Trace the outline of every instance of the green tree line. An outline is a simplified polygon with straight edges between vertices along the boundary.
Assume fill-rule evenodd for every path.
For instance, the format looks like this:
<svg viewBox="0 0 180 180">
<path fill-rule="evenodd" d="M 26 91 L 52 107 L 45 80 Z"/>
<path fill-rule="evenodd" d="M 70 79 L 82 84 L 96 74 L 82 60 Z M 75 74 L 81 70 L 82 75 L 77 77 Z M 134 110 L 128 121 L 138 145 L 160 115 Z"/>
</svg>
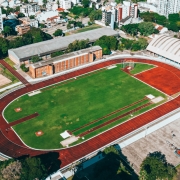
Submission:
<svg viewBox="0 0 180 180">
<path fill-rule="evenodd" d="M 20 37 L 18 37 L 13 40 L 8 40 L 5 38 L 0 37 L 0 57 L 4 57 L 7 56 L 8 49 L 17 48 L 22 46 L 39 42 L 44 41 L 51 39 L 52 39 L 51 35 L 48 34 L 44 32 L 37 28 L 31 28 L 31 30 L 30 30 L 25 34 Z"/>
<path fill-rule="evenodd" d="M 140 17 L 146 22 L 153 22 L 168 28 L 168 30 L 173 30 L 171 31 L 178 32 L 180 29 L 180 15 L 177 13 L 173 14 L 169 14 L 168 18 L 165 17 L 165 16 L 157 14 L 158 13 L 142 12 L 144 13 L 140 13 Z"/>
</svg>

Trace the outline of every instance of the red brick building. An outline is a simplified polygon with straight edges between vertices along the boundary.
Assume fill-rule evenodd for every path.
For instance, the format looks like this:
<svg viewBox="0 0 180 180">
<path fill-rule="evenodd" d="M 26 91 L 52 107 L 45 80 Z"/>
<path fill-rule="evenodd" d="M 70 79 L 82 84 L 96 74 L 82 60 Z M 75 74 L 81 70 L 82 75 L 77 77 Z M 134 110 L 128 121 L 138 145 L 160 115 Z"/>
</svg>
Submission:
<svg viewBox="0 0 180 180">
<path fill-rule="evenodd" d="M 35 78 L 42 77 L 47 75 L 51 75 L 56 73 L 61 72 L 65 70 L 72 69 L 72 68 L 92 62 L 95 60 L 103 58 L 102 57 L 102 48 L 99 46 L 94 46 L 89 48 L 62 55 L 51 59 L 49 60 L 45 60 L 32 64 L 30 64 L 29 71 L 32 77 Z"/>
</svg>

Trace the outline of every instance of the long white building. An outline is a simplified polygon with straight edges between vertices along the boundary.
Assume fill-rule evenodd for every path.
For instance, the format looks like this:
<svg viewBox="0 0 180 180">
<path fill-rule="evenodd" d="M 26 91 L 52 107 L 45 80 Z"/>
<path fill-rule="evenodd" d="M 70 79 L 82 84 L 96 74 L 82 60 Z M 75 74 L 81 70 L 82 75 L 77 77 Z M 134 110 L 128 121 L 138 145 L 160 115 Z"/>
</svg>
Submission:
<svg viewBox="0 0 180 180">
<path fill-rule="evenodd" d="M 173 38 L 165 35 L 162 35 L 158 36 L 152 40 L 146 49 L 148 51 L 153 55 L 155 56 L 159 56 L 159 57 L 163 58 L 168 61 L 172 61 L 179 64 L 180 62 L 180 40 L 176 38 Z"/>
<path fill-rule="evenodd" d="M 2 11 L 0 6 L 0 34 L 2 30 L 3 32 L 3 24 Z"/>
<path fill-rule="evenodd" d="M 167 17 L 168 17 L 169 14 L 178 13 L 179 13 L 180 9 L 180 0 L 159 0 L 158 5 L 158 13 Z"/>
</svg>

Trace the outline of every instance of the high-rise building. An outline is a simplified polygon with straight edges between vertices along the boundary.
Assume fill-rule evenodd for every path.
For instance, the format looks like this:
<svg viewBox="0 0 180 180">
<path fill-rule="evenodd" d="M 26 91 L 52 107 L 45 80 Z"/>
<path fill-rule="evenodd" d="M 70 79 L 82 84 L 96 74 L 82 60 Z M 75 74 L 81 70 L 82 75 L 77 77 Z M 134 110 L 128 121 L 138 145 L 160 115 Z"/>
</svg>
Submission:
<svg viewBox="0 0 180 180">
<path fill-rule="evenodd" d="M 3 24 L 2 11 L 0 6 L 0 34 L 2 30 L 3 32 Z"/>
<path fill-rule="evenodd" d="M 132 3 L 128 1 L 123 1 L 123 4 L 121 4 L 117 5 L 116 10 L 117 8 L 117 22 L 121 21 L 121 20 L 126 18 L 127 16 L 131 16 L 133 18 L 137 18 L 138 14 L 138 5 L 134 3 Z"/>
<path fill-rule="evenodd" d="M 179 13 L 180 9 L 180 0 L 159 0 L 158 5 L 158 12 L 160 15 L 164 15 L 164 16 L 168 17 L 169 14 L 178 13 Z"/>
</svg>

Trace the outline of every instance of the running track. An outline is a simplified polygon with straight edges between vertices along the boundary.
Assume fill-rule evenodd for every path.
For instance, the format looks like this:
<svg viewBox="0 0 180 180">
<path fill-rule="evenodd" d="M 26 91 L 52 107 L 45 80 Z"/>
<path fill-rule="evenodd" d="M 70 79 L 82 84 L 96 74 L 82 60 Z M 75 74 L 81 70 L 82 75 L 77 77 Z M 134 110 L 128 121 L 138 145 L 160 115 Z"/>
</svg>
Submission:
<svg viewBox="0 0 180 180">
<path fill-rule="evenodd" d="M 61 168 L 84 156 L 104 146 L 117 139 L 146 124 L 179 107 L 180 107 L 180 95 L 178 97 L 158 107 L 128 121 L 104 133 L 81 144 L 74 147 L 68 148 L 69 149 L 56 150 L 56 152 L 59 152 L 59 158 L 61 161 Z M 23 94 L 43 87 L 58 82 L 95 70 L 108 66 L 113 64 L 122 62 L 123 59 L 118 59 L 116 60 L 112 60 L 98 64 L 66 74 L 62 76 L 56 77 L 52 79 L 32 85 L 27 84 L 27 82 L 24 82 L 27 86 L 8 95 L 1 99 L 0 108 L 0 151 L 5 154 L 12 157 L 18 157 L 24 155 L 36 156 L 37 155 L 48 152 L 48 151 L 33 150 L 25 146 L 11 129 L 6 132 L 6 129 L 10 129 L 10 125 L 4 119 L 2 115 L 2 111 L 6 106 L 9 103 L 14 99 Z M 167 70 L 166 76 L 170 76 L 173 74 L 175 75 L 177 83 L 179 82 L 180 70 L 170 66 L 162 63 L 149 60 L 138 59 L 134 59 L 134 61 L 148 63 L 153 64 L 159 66 Z"/>
</svg>

